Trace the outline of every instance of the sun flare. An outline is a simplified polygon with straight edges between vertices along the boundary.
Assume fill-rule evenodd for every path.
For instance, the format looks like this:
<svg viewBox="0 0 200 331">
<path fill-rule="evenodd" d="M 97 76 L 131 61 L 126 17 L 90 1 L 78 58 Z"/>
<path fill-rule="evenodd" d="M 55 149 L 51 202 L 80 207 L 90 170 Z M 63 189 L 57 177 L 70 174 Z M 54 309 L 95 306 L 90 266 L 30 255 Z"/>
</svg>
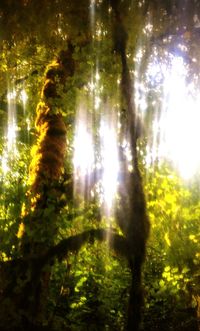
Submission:
<svg viewBox="0 0 200 331">
<path fill-rule="evenodd" d="M 200 118 L 200 95 L 193 82 L 188 82 L 187 77 L 187 68 L 182 57 L 170 57 L 170 65 L 167 66 L 166 63 L 157 63 L 152 65 L 150 69 L 151 79 L 158 79 L 162 76 L 162 104 L 160 116 L 154 119 L 153 128 L 154 141 L 151 151 L 152 160 L 158 159 L 159 160 L 167 159 L 172 161 L 174 165 L 178 170 L 181 176 L 185 179 L 190 179 L 198 170 L 200 166 L 200 154 L 198 153 L 200 138 L 200 132 L 199 128 Z"/>
</svg>

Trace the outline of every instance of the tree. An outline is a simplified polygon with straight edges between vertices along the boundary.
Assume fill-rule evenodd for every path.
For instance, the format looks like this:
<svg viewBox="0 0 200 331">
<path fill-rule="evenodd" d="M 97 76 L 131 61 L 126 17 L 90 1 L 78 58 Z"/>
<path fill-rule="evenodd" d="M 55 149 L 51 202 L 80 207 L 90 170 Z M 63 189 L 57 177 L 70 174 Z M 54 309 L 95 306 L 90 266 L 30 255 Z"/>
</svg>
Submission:
<svg viewBox="0 0 200 331">
<path fill-rule="evenodd" d="M 30 96 L 29 113 L 33 121 L 33 109 L 36 108 L 35 129 L 32 129 L 37 138 L 32 154 L 32 159 L 29 170 L 29 185 L 26 204 L 20 215 L 21 223 L 18 233 L 17 254 L 8 261 L 1 261 L 1 295 L 2 311 L 1 324 L 3 329 L 13 330 L 16 326 L 20 331 L 26 328 L 35 329 L 43 326 L 46 302 L 52 266 L 56 258 L 63 260 L 68 253 L 78 251 L 82 245 L 91 240 L 106 240 L 110 234 L 110 247 L 127 259 L 131 274 L 131 281 L 129 297 L 127 330 L 139 330 L 141 320 L 142 292 L 142 265 L 144 261 L 149 228 L 143 182 L 139 162 L 138 142 L 139 136 L 139 122 L 132 92 L 135 78 L 130 68 L 137 65 L 129 59 L 136 56 L 138 40 L 149 19 L 154 16 L 154 28 L 151 35 L 143 34 L 141 38 L 142 43 L 146 44 L 145 55 L 142 59 L 145 68 L 153 47 L 167 49 L 169 53 L 178 52 L 190 61 L 193 51 L 193 41 L 198 39 L 198 32 L 192 22 L 199 9 L 195 2 L 184 1 L 184 5 L 180 8 L 178 2 L 166 1 L 157 2 L 153 1 L 137 2 L 133 4 L 129 1 L 75 1 L 66 3 L 66 1 L 23 1 L 2 1 L 0 7 L 0 24 L 4 33 L 1 38 L 1 72 L 0 91 L 2 102 L 7 103 L 6 96 L 10 88 L 5 86 L 6 76 L 9 75 L 10 83 L 20 90 L 26 83 Z M 115 87 L 120 76 L 120 89 L 121 97 L 120 104 L 121 126 L 119 147 L 121 180 L 118 193 L 118 206 L 115 217 L 120 229 L 115 225 L 115 230 L 107 230 L 98 226 L 69 237 L 58 242 L 61 210 L 68 206 L 67 213 L 70 214 L 69 201 L 73 200 L 72 193 L 73 177 L 71 169 L 72 159 L 71 153 L 75 116 L 75 103 L 80 90 L 85 88 L 97 62 L 107 90 L 103 90 L 102 97 L 117 99 Z M 124 138 L 129 142 L 132 159 L 132 170 L 128 171 L 128 165 L 123 144 Z M 187 41 L 191 48 L 184 52 L 176 46 L 179 39 Z M 94 187 L 99 176 L 94 176 Z M 17 107 L 22 116 L 23 110 Z M 183 26 L 183 18 L 187 19 Z M 64 163 L 67 156 L 67 165 Z"/>
</svg>

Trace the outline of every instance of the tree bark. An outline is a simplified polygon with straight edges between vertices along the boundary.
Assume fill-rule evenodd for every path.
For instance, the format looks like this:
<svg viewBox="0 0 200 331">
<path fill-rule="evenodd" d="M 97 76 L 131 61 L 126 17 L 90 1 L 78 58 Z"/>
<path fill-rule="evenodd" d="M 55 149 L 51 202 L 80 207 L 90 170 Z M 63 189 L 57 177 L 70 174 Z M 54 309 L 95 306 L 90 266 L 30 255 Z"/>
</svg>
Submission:
<svg viewBox="0 0 200 331">
<path fill-rule="evenodd" d="M 21 213 L 22 221 L 18 232 L 18 236 L 21 242 L 19 250 L 22 260 L 8 264 L 3 270 L 6 283 L 1 285 L 4 290 L 2 294 L 0 293 L 2 315 L 0 319 L 0 325 L 11 330 L 17 327 L 21 330 L 30 329 L 34 325 L 39 325 L 44 314 L 49 282 L 51 267 L 50 263 L 45 263 L 41 264 L 41 258 L 33 259 L 34 257 L 46 254 L 50 247 L 54 246 L 54 239 L 57 232 L 57 228 L 56 219 L 59 212 L 59 199 L 62 193 L 59 189 L 59 181 L 64 169 L 64 163 L 66 148 L 66 136 L 67 130 L 60 109 L 62 109 L 62 94 L 66 90 L 67 78 L 71 77 L 74 73 L 75 67 L 73 57 L 73 48 L 68 41 L 68 46 L 66 51 L 61 51 L 57 58 L 47 68 L 44 83 L 41 94 L 41 98 L 36 110 L 36 120 L 35 125 L 38 135 L 37 142 L 32 151 L 32 160 L 29 173 L 29 181 L 30 187 L 27 194 L 28 198 L 28 203 Z"/>
<path fill-rule="evenodd" d="M 132 158 L 133 171 L 128 171 L 127 163 L 122 147 L 119 152 L 121 164 L 121 183 L 119 187 L 119 207 L 117 211 L 117 220 L 126 238 L 130 251 L 130 256 L 129 261 L 132 278 L 129 296 L 127 331 L 137 331 L 140 329 L 141 319 L 141 310 L 143 302 L 142 279 L 142 267 L 145 257 L 146 244 L 149 232 L 149 220 L 146 213 L 146 204 L 141 175 L 138 163 L 137 141 L 138 137 L 138 120 L 136 115 L 134 103 L 133 82 L 131 78 L 127 62 L 126 49 L 127 45 L 128 35 L 124 26 L 121 14 L 118 8 L 118 2 L 112 1 L 111 2 L 114 14 L 113 35 L 114 51 L 120 56 L 122 69 L 121 78 L 121 94 L 126 110 L 125 131 L 125 138 L 129 141 Z"/>
</svg>

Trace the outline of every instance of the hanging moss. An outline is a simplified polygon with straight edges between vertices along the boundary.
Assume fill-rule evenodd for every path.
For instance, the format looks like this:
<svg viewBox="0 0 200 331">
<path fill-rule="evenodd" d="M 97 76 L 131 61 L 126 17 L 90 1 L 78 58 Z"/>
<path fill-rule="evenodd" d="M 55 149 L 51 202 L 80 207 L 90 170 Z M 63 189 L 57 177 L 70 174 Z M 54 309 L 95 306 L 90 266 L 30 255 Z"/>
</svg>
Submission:
<svg viewBox="0 0 200 331">
<path fill-rule="evenodd" d="M 45 79 L 41 94 L 41 100 L 37 106 L 36 113 L 37 115 L 35 125 L 38 135 L 37 145 L 33 148 L 32 157 L 32 161 L 30 167 L 30 180 L 31 190 L 35 192 L 40 191 L 43 184 L 53 180 L 58 180 L 62 173 L 66 149 L 66 135 L 67 131 L 61 114 L 54 104 L 54 99 L 61 98 L 60 92 L 60 88 L 65 89 L 65 85 L 68 77 L 74 75 L 74 61 L 72 57 L 73 49 L 69 41 L 68 48 L 66 51 L 61 51 L 59 55 L 47 68 L 45 75 Z"/>
<path fill-rule="evenodd" d="M 67 131 L 61 113 L 56 106 L 56 100 L 61 97 L 60 93 L 65 89 L 67 78 L 73 75 L 75 67 L 72 55 L 74 49 L 69 41 L 67 51 L 61 51 L 59 55 L 47 68 L 45 75 L 45 79 L 41 94 L 41 101 L 37 104 L 35 125 L 38 135 L 37 143 L 32 150 L 32 161 L 30 167 L 30 175 L 29 182 L 32 195 L 42 192 L 44 184 L 48 186 L 48 184 L 55 180 L 59 180 L 63 170 L 64 161 L 66 149 L 66 135 Z"/>
<path fill-rule="evenodd" d="M 66 128 L 62 118 L 61 114 L 55 114 L 51 115 L 51 109 L 43 102 L 39 102 L 37 109 L 36 128 L 39 135 L 37 145 L 33 147 L 32 154 L 32 161 L 30 167 L 30 177 L 29 182 L 31 186 L 31 191 L 37 192 L 42 185 L 50 180 L 58 180 L 62 173 L 65 154 L 66 148 Z"/>
<path fill-rule="evenodd" d="M 44 222 L 47 212 L 44 210 L 49 208 L 49 198 L 51 195 L 58 200 L 60 193 L 56 186 L 60 178 L 63 173 L 67 147 L 66 142 L 67 129 L 62 116 L 62 110 L 57 105 L 57 100 L 62 98 L 62 94 L 65 90 L 68 77 L 73 75 L 74 71 L 74 62 L 72 56 L 73 49 L 70 44 L 66 51 L 62 51 L 57 58 L 47 68 L 41 94 L 41 99 L 36 108 L 36 115 L 35 126 L 38 137 L 36 143 L 33 147 L 31 153 L 32 159 L 29 170 L 29 186 L 30 188 L 28 193 L 30 209 L 22 213 L 23 220 L 18 232 L 18 236 L 25 239 L 28 228 L 34 233 L 35 228 L 37 233 L 41 225 L 41 220 Z M 49 229 L 56 229 L 51 224 L 50 216 L 48 212 L 49 225 Z M 31 238 L 31 240 L 39 241 L 39 238 Z M 51 241 L 54 239 L 46 238 L 47 241 Z M 55 208 L 51 209 L 55 212 Z M 53 238 L 53 233 L 51 237 Z"/>
</svg>

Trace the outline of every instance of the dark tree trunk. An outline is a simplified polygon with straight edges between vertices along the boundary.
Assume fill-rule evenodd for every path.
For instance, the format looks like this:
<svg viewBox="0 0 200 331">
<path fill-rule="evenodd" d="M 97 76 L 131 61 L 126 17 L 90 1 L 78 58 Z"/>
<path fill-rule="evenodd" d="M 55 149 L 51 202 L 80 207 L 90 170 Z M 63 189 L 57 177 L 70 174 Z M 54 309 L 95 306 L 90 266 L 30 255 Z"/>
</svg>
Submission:
<svg viewBox="0 0 200 331">
<path fill-rule="evenodd" d="M 133 84 L 127 63 L 126 50 L 128 36 L 124 26 L 122 18 L 118 6 L 118 1 L 111 1 L 114 14 L 113 35 L 114 51 L 120 56 L 122 69 L 121 78 L 121 90 L 122 100 L 125 105 L 125 118 L 124 129 L 122 135 L 129 141 L 132 158 L 133 171 L 128 171 L 127 162 L 122 148 L 120 146 L 121 175 L 122 180 L 119 189 L 119 207 L 117 211 L 117 220 L 126 238 L 131 257 L 129 262 L 132 277 L 129 296 L 127 331 L 137 331 L 140 329 L 141 315 L 141 310 L 143 303 L 142 278 L 142 267 L 145 257 L 146 244 L 149 232 L 149 221 L 146 212 L 146 203 L 143 188 L 142 179 L 139 168 L 138 161 L 137 143 L 138 135 L 138 121 L 135 110 L 134 101 Z"/>
<path fill-rule="evenodd" d="M 132 276 L 131 281 L 130 293 L 128 309 L 128 314 L 127 329 L 128 331 L 132 330 L 133 331 L 138 330 L 141 322 L 141 308 L 143 304 L 143 292 L 141 282 L 141 261 L 136 261 L 133 257 L 133 261 L 130 261 L 131 275 Z"/>
</svg>

